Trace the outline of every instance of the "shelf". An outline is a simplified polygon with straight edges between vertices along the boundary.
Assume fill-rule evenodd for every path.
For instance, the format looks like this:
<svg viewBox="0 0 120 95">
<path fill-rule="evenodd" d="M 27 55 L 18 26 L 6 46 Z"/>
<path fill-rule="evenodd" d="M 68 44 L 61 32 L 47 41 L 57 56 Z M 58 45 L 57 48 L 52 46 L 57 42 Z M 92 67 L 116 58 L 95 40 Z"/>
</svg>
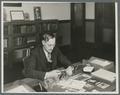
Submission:
<svg viewBox="0 0 120 95">
<path fill-rule="evenodd" d="M 8 55 L 8 49 L 6 48 L 4 48 L 4 54 Z"/>
<path fill-rule="evenodd" d="M 6 35 L 5 34 L 4 39 L 8 39 L 8 37 L 10 36 Z"/>
<path fill-rule="evenodd" d="M 14 49 L 18 49 L 29 48 L 32 46 L 35 46 L 37 44 L 35 43 L 30 43 L 25 45 L 19 46 L 14 47 Z"/>
<path fill-rule="evenodd" d="M 32 33 L 24 33 L 12 35 L 15 37 L 28 36 L 33 36 L 38 33 L 36 32 Z"/>
<path fill-rule="evenodd" d="M 18 58 L 13 61 L 16 63 L 21 63 L 22 62 L 24 57 L 20 58 Z"/>
<path fill-rule="evenodd" d="M 50 30 L 48 31 L 53 30 L 57 31 L 58 25 L 57 27 L 58 21 L 59 20 L 54 20 L 50 19 L 48 20 L 42 20 L 32 21 L 34 20 L 27 21 L 23 20 L 25 21 L 18 21 L 4 22 L 4 30 L 3 28 L 4 32 L 4 54 L 8 55 L 8 60 L 5 60 L 5 62 L 9 64 L 10 63 L 14 63 L 19 60 L 21 61 L 24 56 L 20 55 L 23 53 L 19 52 L 23 49 L 30 49 L 30 50 L 36 46 L 37 46 L 39 39 L 40 41 L 39 34 L 43 32 L 40 31 L 48 30 Z M 18 57 L 17 56 L 13 56 L 16 52 L 14 51 L 17 51 Z M 20 59 L 16 59 L 19 57 L 21 56 L 21 58 Z"/>
<path fill-rule="evenodd" d="M 35 24 L 35 21 L 31 20 L 29 21 L 17 21 L 5 22 L 3 23 L 6 25 L 12 24 L 13 25 L 28 25 Z"/>
</svg>

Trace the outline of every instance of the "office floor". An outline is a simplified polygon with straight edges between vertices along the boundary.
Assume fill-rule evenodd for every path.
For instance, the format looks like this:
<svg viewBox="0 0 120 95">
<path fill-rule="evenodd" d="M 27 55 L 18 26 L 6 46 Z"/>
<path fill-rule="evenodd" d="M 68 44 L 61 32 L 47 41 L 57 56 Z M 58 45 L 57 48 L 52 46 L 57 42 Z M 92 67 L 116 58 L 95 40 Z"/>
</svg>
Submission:
<svg viewBox="0 0 120 95">
<path fill-rule="evenodd" d="M 74 63 L 75 62 L 82 61 L 82 59 L 88 59 L 92 56 L 90 55 L 106 59 L 113 61 L 114 61 L 115 57 L 114 59 L 114 52 L 113 54 L 111 50 L 106 50 L 102 51 L 104 50 L 101 51 L 94 48 L 88 48 L 90 49 L 86 48 L 79 48 L 79 50 L 76 49 L 72 50 L 70 50 L 72 49 L 68 47 L 64 47 L 59 49 L 61 49 L 61 50 L 68 58 L 69 59 Z M 4 67 L 4 83 L 8 83 L 16 80 L 24 78 L 24 76 L 22 74 L 23 64 L 21 63 L 23 62 L 14 64 L 12 68 L 10 68 L 7 66 Z"/>
</svg>

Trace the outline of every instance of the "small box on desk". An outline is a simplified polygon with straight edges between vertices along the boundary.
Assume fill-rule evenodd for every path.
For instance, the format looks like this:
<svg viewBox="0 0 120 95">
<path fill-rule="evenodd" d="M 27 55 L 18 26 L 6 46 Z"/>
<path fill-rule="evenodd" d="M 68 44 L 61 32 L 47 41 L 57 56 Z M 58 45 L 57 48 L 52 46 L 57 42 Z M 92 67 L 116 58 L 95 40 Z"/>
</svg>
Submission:
<svg viewBox="0 0 120 95">
<path fill-rule="evenodd" d="M 95 72 L 91 73 L 92 77 L 102 80 L 103 80 L 110 83 L 114 83 L 116 79 L 116 74 L 107 70 L 103 69 L 98 69 L 100 70 L 94 71 Z"/>
<path fill-rule="evenodd" d="M 95 69 L 103 68 L 104 69 L 109 70 L 113 68 L 114 66 L 114 62 L 100 58 L 94 57 L 92 57 L 88 60 L 91 65 L 95 67 Z"/>
</svg>

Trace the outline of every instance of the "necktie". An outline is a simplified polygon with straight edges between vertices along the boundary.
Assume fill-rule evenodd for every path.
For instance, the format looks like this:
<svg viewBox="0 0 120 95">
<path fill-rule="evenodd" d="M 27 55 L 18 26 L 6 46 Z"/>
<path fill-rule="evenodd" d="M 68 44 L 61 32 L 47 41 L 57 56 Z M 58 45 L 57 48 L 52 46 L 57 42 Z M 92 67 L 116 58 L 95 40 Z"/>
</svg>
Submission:
<svg viewBox="0 0 120 95">
<path fill-rule="evenodd" d="M 48 53 L 48 62 L 52 62 L 51 57 L 51 53 Z"/>
</svg>

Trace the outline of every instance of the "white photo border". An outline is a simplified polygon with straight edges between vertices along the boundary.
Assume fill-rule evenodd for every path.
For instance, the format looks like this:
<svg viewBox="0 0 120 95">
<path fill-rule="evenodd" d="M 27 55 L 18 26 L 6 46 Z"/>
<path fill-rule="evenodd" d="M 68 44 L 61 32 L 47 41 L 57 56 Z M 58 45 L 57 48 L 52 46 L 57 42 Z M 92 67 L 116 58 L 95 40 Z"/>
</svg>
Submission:
<svg viewBox="0 0 120 95">
<path fill-rule="evenodd" d="M 67 94 L 118 94 L 119 92 L 119 75 L 118 77 L 119 72 L 118 57 L 118 2 L 115 2 L 115 41 L 116 41 L 115 45 L 116 49 L 115 48 L 116 54 L 115 52 L 116 56 L 116 61 L 115 59 L 116 65 L 116 92 L 85 92 L 83 93 L 84 92 L 80 93 L 76 92 L 78 93 L 72 92 L 74 93 L 70 92 L 32 92 L 33 95 L 33 93 L 36 94 L 36 93 L 43 94 L 53 94 L 51 93 L 58 94 L 64 94 L 62 93 Z M 2 2 L 1 5 L 1 92 L 4 93 L 6 93 L 4 91 L 4 87 L 3 82 L 4 84 L 4 77 L 3 79 L 4 74 L 4 70 L 3 65 L 4 67 L 3 63 L 4 65 L 4 59 L 3 61 L 4 57 L 3 54 L 4 56 L 4 49 L 3 48 L 4 44 L 3 41 L 4 43 L 3 39 L 4 37 L 3 33 L 4 35 L 3 30 L 4 32 L 3 25 L 3 21 L 4 23 L 3 18 L 3 3 L 10 3 L 8 2 L 13 3 L 11 2 L 15 3 L 13 2 L 17 3 L 15 2 L 19 3 L 17 2 L 23 3 L 21 2 L 28 3 L 34 3 L 31 1 L 0 1 Z M 39 2 L 37 0 L 37 3 L 70 3 L 72 2 L 43 2 L 39 1 Z M 80 3 L 79 1 L 78 3 Z"/>
</svg>

